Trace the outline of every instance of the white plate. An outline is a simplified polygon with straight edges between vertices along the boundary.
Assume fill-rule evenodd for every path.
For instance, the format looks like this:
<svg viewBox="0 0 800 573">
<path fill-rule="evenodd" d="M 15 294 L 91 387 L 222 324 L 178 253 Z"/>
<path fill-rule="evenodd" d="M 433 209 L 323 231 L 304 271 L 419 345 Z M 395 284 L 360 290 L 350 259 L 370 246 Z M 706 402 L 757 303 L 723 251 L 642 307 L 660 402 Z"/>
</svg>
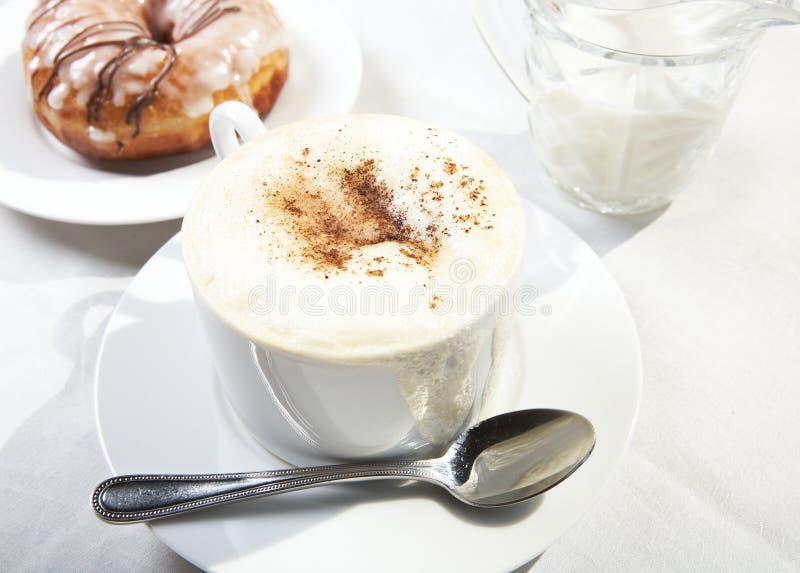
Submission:
<svg viewBox="0 0 800 573">
<path fill-rule="evenodd" d="M 127 162 L 93 162 L 85 159 L 59 143 L 41 127 L 30 109 L 19 50 L 25 28 L 25 21 L 33 5 L 29 0 L 13 0 L 0 3 L 0 83 L 3 87 L 2 124 L 4 133 L 0 140 L 0 202 L 14 209 L 44 218 L 74 223 L 115 225 L 151 222 L 182 217 L 196 185 L 215 162 L 209 150 L 168 158 Z M 274 107 L 265 118 L 265 125 L 272 127 L 306 117 L 346 113 L 351 109 L 360 88 L 362 65 L 360 47 L 348 24 L 331 3 L 323 0 L 272 0 L 290 36 L 290 58 L 288 79 Z"/>
<path fill-rule="evenodd" d="M 553 407 L 573 410 L 588 416 L 597 429 L 597 446 L 587 463 L 562 484 L 531 503 L 494 510 L 482 510 L 461 505 L 442 490 L 427 484 L 380 483 L 332 486 L 248 502 L 154 523 L 153 532 L 166 544 L 197 566 L 214 571 L 409 571 L 508 572 L 534 558 L 571 526 L 595 499 L 626 447 L 638 408 L 641 380 L 639 344 L 630 312 L 618 286 L 591 249 L 558 221 L 526 202 L 529 235 L 524 280 L 540 290 L 536 315 L 519 318 L 524 355 L 524 382 L 513 407 Z M 114 473 L 182 472 L 197 473 L 279 468 L 282 464 L 258 446 L 241 427 L 219 390 L 195 314 L 177 237 L 168 242 L 143 268 L 119 303 L 109 323 L 101 351 L 96 376 L 96 416 L 106 458 Z"/>
</svg>

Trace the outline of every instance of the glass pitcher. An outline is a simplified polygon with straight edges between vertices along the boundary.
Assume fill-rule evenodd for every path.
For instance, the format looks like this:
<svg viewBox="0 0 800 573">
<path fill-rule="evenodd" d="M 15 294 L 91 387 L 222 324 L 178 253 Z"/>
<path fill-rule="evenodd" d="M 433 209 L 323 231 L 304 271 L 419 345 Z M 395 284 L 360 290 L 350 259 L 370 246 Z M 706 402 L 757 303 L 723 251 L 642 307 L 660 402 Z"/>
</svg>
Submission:
<svg viewBox="0 0 800 573">
<path fill-rule="evenodd" d="M 506 1 L 475 0 L 474 17 L 486 44 L 515 86 L 529 102 L 528 120 L 538 158 L 556 187 L 581 206 L 604 213 L 627 214 L 646 212 L 667 205 L 696 178 L 712 151 L 764 26 L 797 22 L 798 13 L 788 3 L 759 0 L 523 0 L 527 30 L 524 51 L 525 73 L 516 73 L 511 61 L 514 51 L 500 49 L 513 5 Z"/>
</svg>

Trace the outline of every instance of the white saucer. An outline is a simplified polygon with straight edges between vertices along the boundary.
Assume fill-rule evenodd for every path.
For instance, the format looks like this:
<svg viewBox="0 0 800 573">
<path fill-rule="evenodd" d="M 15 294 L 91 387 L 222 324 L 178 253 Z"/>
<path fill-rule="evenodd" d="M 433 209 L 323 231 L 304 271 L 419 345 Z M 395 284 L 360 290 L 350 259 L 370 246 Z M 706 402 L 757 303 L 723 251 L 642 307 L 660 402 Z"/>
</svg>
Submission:
<svg viewBox="0 0 800 573">
<path fill-rule="evenodd" d="M 40 217 L 73 223 L 114 225 L 152 222 L 182 217 L 197 183 L 216 162 L 209 150 L 164 159 L 127 162 L 90 162 L 59 143 L 41 127 L 31 111 L 19 49 L 25 29 L 25 21 L 34 3 L 28 0 L 8 0 L 0 4 L 0 83 L 3 87 L 2 117 L 4 134 L 0 141 L 0 202 L 14 209 Z M 348 24 L 332 3 L 321 0 L 272 0 L 290 36 L 289 76 L 277 103 L 264 120 L 271 127 L 306 117 L 346 113 L 351 109 L 360 88 L 362 65 L 360 47 Z"/>
<path fill-rule="evenodd" d="M 629 309 L 617 285 L 592 250 L 561 223 L 527 202 L 528 237 L 524 280 L 541 292 L 534 316 L 521 317 L 524 381 L 514 408 L 553 407 L 574 410 L 587 416 L 597 428 L 597 446 L 587 463 L 562 484 L 531 503 L 495 510 L 482 510 L 462 505 L 432 485 L 387 482 L 332 486 L 234 505 L 152 524 L 153 532 L 167 545 L 200 568 L 216 571 L 409 571 L 508 572 L 532 559 L 562 534 L 590 507 L 626 448 L 638 408 L 641 380 L 639 344 Z M 248 435 L 232 413 L 217 384 L 206 346 L 200 333 L 180 252 L 179 237 L 172 238 L 143 268 L 121 300 L 108 325 L 96 372 L 96 417 L 105 455 L 114 473 L 182 472 L 193 473 L 242 471 L 283 467 Z"/>
</svg>

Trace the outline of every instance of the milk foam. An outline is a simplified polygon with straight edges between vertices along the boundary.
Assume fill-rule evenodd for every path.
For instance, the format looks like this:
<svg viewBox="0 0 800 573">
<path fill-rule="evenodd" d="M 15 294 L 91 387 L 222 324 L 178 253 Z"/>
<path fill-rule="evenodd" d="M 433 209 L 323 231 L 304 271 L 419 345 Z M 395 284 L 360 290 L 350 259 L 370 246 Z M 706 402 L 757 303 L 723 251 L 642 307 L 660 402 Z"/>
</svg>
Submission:
<svg viewBox="0 0 800 573">
<path fill-rule="evenodd" d="M 182 227 L 185 263 L 197 291 L 222 318 L 254 340 L 300 355 L 351 362 L 383 361 L 412 353 L 424 353 L 413 379 L 456 368 L 448 357 L 474 354 L 491 329 L 490 306 L 517 273 L 522 254 L 524 223 L 519 199 L 511 182 L 488 156 L 460 137 L 411 120 L 388 116 L 355 115 L 300 122 L 274 130 L 240 149 L 213 170 L 196 195 Z M 347 202 L 359 189 L 375 200 L 383 192 L 384 209 L 365 217 L 362 204 Z M 373 166 L 365 178 L 380 189 L 343 184 L 344 179 L 365 164 Z M 337 248 L 339 235 L 345 237 L 341 251 L 328 257 L 325 250 Z M 354 239 L 363 234 L 376 242 L 353 246 Z M 431 349 L 445 361 L 433 359 Z"/>
</svg>

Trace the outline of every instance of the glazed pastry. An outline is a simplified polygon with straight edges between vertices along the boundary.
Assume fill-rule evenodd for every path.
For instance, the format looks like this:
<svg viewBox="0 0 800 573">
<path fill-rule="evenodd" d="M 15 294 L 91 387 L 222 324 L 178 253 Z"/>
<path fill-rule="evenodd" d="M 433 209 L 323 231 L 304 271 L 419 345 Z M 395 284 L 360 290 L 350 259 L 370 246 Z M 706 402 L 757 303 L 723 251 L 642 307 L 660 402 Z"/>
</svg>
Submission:
<svg viewBox="0 0 800 573">
<path fill-rule="evenodd" d="M 30 15 L 22 52 L 33 109 L 44 126 L 58 139 L 81 154 L 96 158 L 145 158 L 198 149 L 209 143 L 208 114 L 218 102 L 235 99 L 245 102 L 261 113 L 271 109 L 287 77 L 288 55 L 285 32 L 271 5 L 265 0 L 45 0 Z"/>
</svg>

